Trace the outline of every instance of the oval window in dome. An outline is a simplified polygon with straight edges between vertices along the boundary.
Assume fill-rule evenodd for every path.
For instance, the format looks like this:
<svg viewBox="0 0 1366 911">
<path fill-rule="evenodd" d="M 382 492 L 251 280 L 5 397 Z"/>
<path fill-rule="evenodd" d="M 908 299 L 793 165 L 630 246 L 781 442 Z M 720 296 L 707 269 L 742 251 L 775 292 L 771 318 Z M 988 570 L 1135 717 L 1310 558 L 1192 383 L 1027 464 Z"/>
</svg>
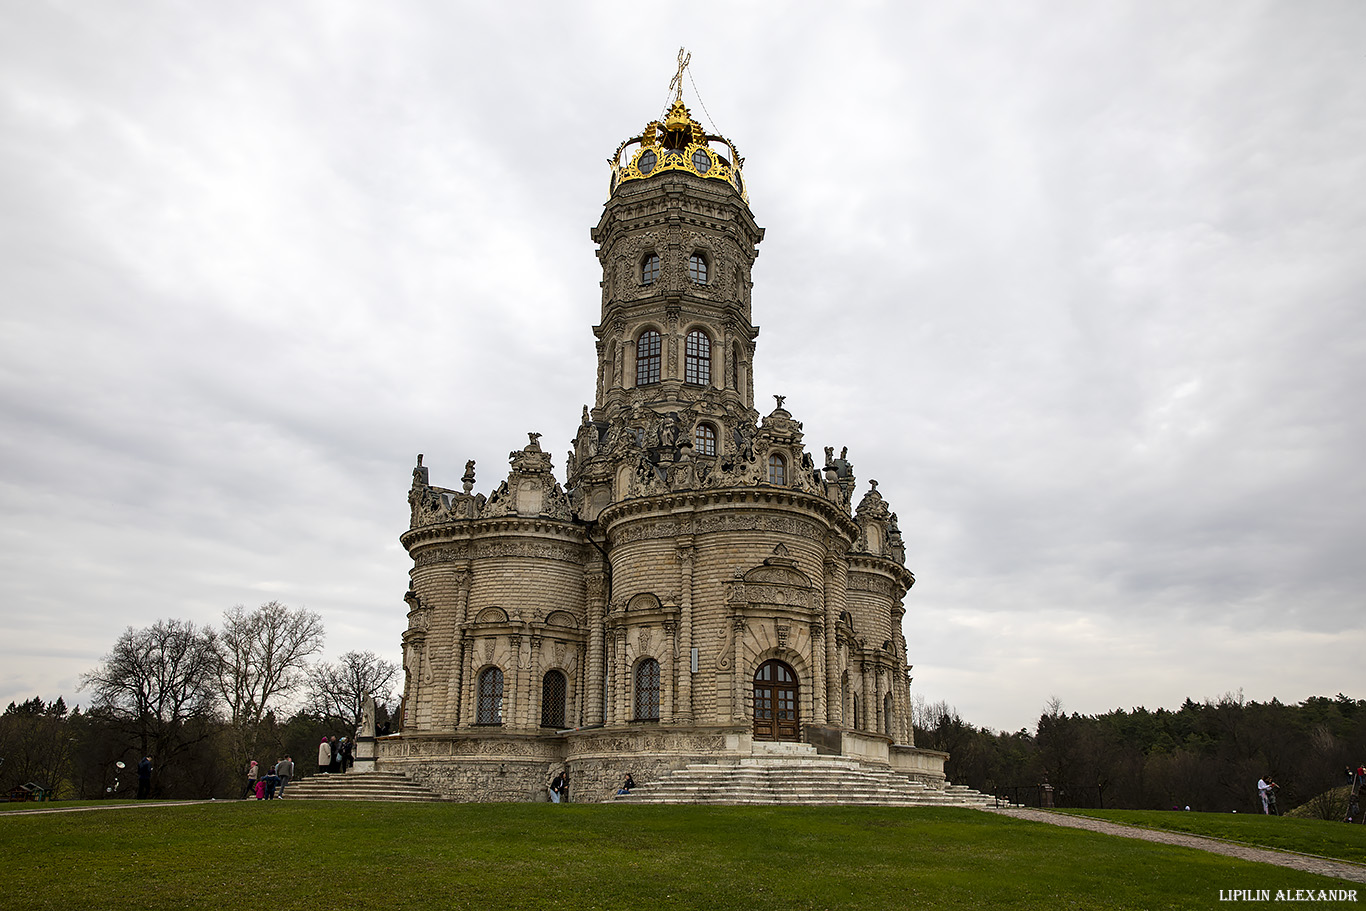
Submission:
<svg viewBox="0 0 1366 911">
<path fill-rule="evenodd" d="M 692 164 L 699 174 L 705 174 L 710 170 L 712 163 L 710 155 L 702 148 L 695 150 L 692 156 Z"/>
<path fill-rule="evenodd" d="M 637 167 L 642 175 L 647 175 L 653 171 L 657 162 L 657 157 L 655 152 L 651 150 L 645 150 L 639 157 L 637 163 Z"/>
</svg>

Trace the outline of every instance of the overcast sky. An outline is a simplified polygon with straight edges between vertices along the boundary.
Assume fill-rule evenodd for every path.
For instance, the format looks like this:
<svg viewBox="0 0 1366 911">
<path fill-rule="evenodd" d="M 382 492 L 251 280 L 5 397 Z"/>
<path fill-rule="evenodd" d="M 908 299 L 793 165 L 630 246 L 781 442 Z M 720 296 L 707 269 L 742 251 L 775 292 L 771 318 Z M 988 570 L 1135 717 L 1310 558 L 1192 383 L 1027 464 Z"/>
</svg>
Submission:
<svg viewBox="0 0 1366 911">
<path fill-rule="evenodd" d="M 425 453 L 434 485 L 457 487 L 465 459 L 476 459 L 481 493 L 505 478 L 507 454 L 541 431 L 562 480 L 565 451 L 594 385 L 600 273 L 589 234 L 608 192 L 607 156 L 664 109 L 680 43 L 693 53 L 685 98 L 698 118 L 739 145 L 756 220 L 768 230 L 753 275 L 758 407 L 784 393 L 812 451 L 848 445 L 862 492 L 873 478 L 898 514 L 917 582 L 906 604 L 913 692 L 993 729 L 1031 728 L 1050 697 L 1083 714 L 1241 693 L 1252 700 L 1366 693 L 1366 486 L 1362 480 L 1366 375 L 1366 4 L 1321 2 L 779 3 L 700 4 L 368 2 L 90 3 L 0 0 L 0 704 L 39 695 L 86 704 L 76 677 L 97 664 L 123 630 L 170 617 L 217 624 L 224 609 L 276 599 L 323 614 L 328 657 L 373 648 L 396 662 L 405 621 L 407 490 L 416 453 Z"/>
</svg>

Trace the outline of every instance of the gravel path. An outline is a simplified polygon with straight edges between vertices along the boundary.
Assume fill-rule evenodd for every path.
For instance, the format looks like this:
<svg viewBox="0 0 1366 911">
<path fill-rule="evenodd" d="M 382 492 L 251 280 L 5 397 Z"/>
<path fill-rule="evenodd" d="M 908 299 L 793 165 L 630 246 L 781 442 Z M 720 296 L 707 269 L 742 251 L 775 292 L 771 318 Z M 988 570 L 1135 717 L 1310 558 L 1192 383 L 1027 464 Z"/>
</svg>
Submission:
<svg viewBox="0 0 1366 911">
<path fill-rule="evenodd" d="M 1082 829 L 1095 832 L 1199 849 L 1245 860 L 1272 864 L 1307 872 L 1366 884 L 1366 865 L 1351 862 L 1296 853 L 1248 846 L 1212 838 L 1142 828 L 1091 818 L 1026 808 L 987 808 L 983 811 L 1017 818 Z"/>
</svg>

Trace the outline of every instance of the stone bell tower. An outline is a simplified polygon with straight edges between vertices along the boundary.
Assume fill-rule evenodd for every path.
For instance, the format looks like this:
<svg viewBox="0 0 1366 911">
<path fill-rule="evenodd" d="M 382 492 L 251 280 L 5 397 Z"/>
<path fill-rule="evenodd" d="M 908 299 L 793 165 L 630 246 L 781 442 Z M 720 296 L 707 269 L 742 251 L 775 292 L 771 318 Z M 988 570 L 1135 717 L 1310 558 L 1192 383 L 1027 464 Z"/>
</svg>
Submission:
<svg viewBox="0 0 1366 911">
<path fill-rule="evenodd" d="M 613 475 L 609 461 L 594 459 L 612 434 L 633 433 L 656 466 L 664 452 L 676 459 L 680 449 L 702 474 L 744 448 L 744 428 L 754 426 L 752 366 L 758 329 L 750 320 L 751 269 L 763 234 L 748 206 L 740 156 L 728 138 L 706 133 L 679 97 L 662 120 L 649 123 L 641 134 L 623 142 L 612 159 L 611 195 L 592 234 L 603 270 L 601 322 L 595 328 L 598 368 L 594 407 L 585 414 L 571 457 L 569 486 L 579 491 L 581 513 L 589 519 L 627 494 L 629 479 Z"/>
<path fill-rule="evenodd" d="M 434 486 L 420 456 L 408 491 L 410 526 L 400 539 L 412 558 L 403 641 L 405 677 L 401 732 L 378 741 L 381 767 L 398 769 L 449 797 L 465 800 L 537 800 L 554 770 L 566 767 L 586 800 L 609 799 L 628 770 L 643 784 L 692 762 L 734 762 L 757 755 L 836 755 L 932 784 L 943 782 L 943 755 L 913 747 L 903 601 L 914 583 L 897 519 L 873 482 L 859 500 L 847 451 L 825 446 L 823 460 L 808 450 L 802 427 L 780 397 L 766 414 L 755 408 L 753 374 L 757 329 L 751 316 L 751 272 L 764 231 L 754 221 L 736 147 L 695 122 L 679 91 L 664 116 L 621 144 L 612 157 L 609 196 L 592 234 L 602 268 L 601 320 L 593 328 L 598 358 L 592 405 L 584 404 L 561 486 L 537 432 L 509 455 L 509 472 L 488 495 L 475 492 L 474 461 L 466 462 L 461 489 Z"/>
</svg>

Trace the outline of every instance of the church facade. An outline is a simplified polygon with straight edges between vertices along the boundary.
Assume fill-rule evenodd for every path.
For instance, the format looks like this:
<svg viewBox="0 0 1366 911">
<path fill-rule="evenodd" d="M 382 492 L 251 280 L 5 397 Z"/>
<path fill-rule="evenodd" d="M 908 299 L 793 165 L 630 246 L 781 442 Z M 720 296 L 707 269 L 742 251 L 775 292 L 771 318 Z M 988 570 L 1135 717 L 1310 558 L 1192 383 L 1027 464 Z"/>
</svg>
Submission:
<svg viewBox="0 0 1366 911">
<path fill-rule="evenodd" d="M 420 455 L 409 493 L 412 521 L 401 539 L 412 559 L 403 645 L 405 680 L 400 732 L 378 740 L 379 768 L 400 771 L 450 798 L 465 800 L 543 800 L 548 778 L 567 767 L 575 800 L 608 800 L 628 771 L 642 784 L 688 763 L 730 761 L 800 742 L 932 784 L 942 783 L 945 754 L 913 747 L 903 601 L 914 582 L 896 519 L 872 480 L 860 498 L 845 451 L 814 457 L 781 396 L 766 415 L 755 409 L 753 376 L 758 328 L 752 321 L 750 275 L 764 232 L 753 219 L 736 147 L 694 121 L 679 96 L 666 116 L 617 148 L 609 196 L 593 235 L 603 275 L 594 405 L 584 407 L 561 485 L 536 433 L 511 455 L 508 476 L 488 495 L 475 492 L 474 462 L 467 463 L 459 488 L 434 486 Z"/>
</svg>

